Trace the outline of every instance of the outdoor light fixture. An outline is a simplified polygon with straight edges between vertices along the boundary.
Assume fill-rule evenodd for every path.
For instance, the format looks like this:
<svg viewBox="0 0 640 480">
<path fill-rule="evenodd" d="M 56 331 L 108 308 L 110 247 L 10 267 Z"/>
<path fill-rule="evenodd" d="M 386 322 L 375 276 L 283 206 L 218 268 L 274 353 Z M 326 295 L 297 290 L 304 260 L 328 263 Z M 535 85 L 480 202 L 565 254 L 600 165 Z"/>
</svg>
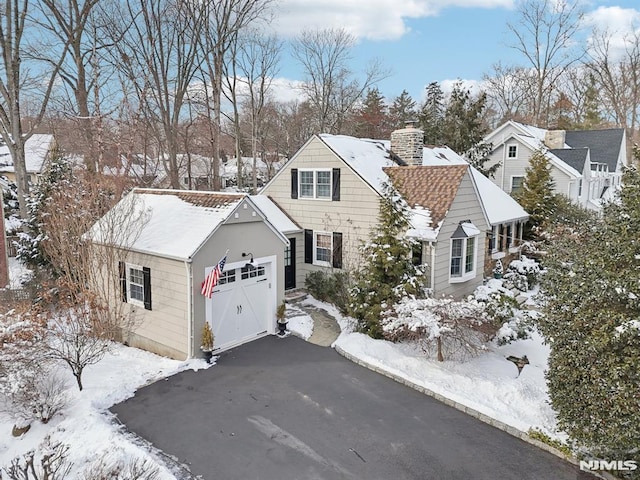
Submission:
<svg viewBox="0 0 640 480">
<path fill-rule="evenodd" d="M 243 251 L 242 256 L 243 258 L 249 256 L 250 256 L 250 260 L 245 264 L 245 268 L 250 269 L 248 270 L 253 270 L 257 267 L 254 266 L 254 261 L 253 254 L 251 253 L 244 253 Z"/>
</svg>

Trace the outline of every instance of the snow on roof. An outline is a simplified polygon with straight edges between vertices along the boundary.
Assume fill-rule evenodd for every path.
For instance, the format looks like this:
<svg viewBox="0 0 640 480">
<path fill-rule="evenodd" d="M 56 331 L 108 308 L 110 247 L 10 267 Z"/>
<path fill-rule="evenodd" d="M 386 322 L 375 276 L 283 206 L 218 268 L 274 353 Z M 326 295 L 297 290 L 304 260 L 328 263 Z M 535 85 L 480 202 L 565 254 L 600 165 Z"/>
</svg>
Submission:
<svg viewBox="0 0 640 480">
<path fill-rule="evenodd" d="M 409 211 L 409 219 L 411 227 L 407 230 L 406 235 L 420 240 L 435 242 L 440 228 L 442 224 L 442 220 L 437 226 L 434 226 L 430 210 L 422 207 L 423 206 L 416 206 Z"/>
<path fill-rule="evenodd" d="M 109 212 L 92 227 L 89 236 L 99 243 L 109 243 L 139 252 L 183 260 L 188 260 L 212 233 L 233 211 L 247 195 L 212 192 L 196 192 L 172 190 L 135 189 L 124 198 Z M 135 237 L 128 241 L 123 237 L 111 238 L 111 232 L 101 232 L 102 228 L 107 229 L 111 222 L 124 215 L 128 215 L 132 212 L 131 218 L 136 218 L 135 224 L 131 226 Z"/>
<path fill-rule="evenodd" d="M 320 134 L 320 138 L 326 144 L 371 185 L 377 192 L 382 193 L 382 184 L 389 181 L 387 174 L 383 171 L 383 167 L 398 166 L 390 157 L 389 152 L 390 142 L 385 140 L 361 139 L 343 135 Z M 469 165 L 474 180 L 478 189 L 479 196 L 488 221 L 492 225 L 519 220 L 526 219 L 530 216 L 513 198 L 493 183 L 473 167 Z M 423 147 L 423 166 L 468 165 L 465 159 L 446 146 L 440 147 Z M 431 212 L 429 212 L 429 223 L 425 224 L 424 212 L 429 210 L 414 212 L 411 223 L 415 234 L 419 230 L 425 234 L 430 233 L 424 228 L 428 227 L 433 234 L 437 234 L 440 225 L 431 225 Z M 542 129 L 533 129 L 534 132 Z"/>
<path fill-rule="evenodd" d="M 382 193 L 382 187 L 384 183 L 388 182 L 388 178 L 381 168 L 397 165 L 391 158 L 384 141 L 357 138 L 343 135 L 320 134 L 320 138 L 326 144 L 349 165 L 379 193 Z"/>
<path fill-rule="evenodd" d="M 25 160 L 27 173 L 33 173 L 38 174 L 42 172 L 46 160 L 49 152 L 53 146 L 54 136 L 50 134 L 33 134 L 27 141 L 25 145 Z M 3 143 L 0 147 L 0 172 L 14 172 L 14 167 L 12 158 L 7 145 Z"/>
<path fill-rule="evenodd" d="M 485 212 L 489 224 L 496 225 L 512 221 L 528 219 L 529 215 L 513 198 L 476 169 L 471 166 L 470 170 L 478 191 L 479 198 Z"/>
<path fill-rule="evenodd" d="M 272 199 L 265 195 L 253 195 L 249 198 L 267 218 L 276 229 L 283 233 L 287 233 L 298 232 L 302 230 L 293 220 L 288 217 Z"/>
</svg>

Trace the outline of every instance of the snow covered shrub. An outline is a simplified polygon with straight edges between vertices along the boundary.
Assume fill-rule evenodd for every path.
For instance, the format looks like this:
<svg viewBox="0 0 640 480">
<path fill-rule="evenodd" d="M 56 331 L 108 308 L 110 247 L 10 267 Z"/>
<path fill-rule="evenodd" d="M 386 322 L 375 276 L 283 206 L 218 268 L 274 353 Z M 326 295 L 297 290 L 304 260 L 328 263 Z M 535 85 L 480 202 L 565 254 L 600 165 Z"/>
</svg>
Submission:
<svg viewBox="0 0 640 480">
<path fill-rule="evenodd" d="M 435 299 L 431 298 L 419 299 L 404 296 L 388 313 L 383 324 L 384 338 L 395 342 L 405 340 L 416 340 L 421 343 L 424 351 L 429 353 L 435 350 L 438 361 L 443 361 L 445 356 L 461 359 L 477 353 L 485 348 L 485 344 L 495 333 L 497 329 L 486 315 L 484 305 L 473 300 L 461 301 L 456 301 L 450 298 Z"/>
<path fill-rule="evenodd" d="M 0 473 L 0 478 L 3 478 L 1 474 L 3 470 L 9 480 L 67 480 L 73 464 L 68 461 L 67 457 L 69 446 L 60 442 L 53 442 L 48 435 L 37 450 L 32 450 L 21 456 L 13 459 L 8 466 L 3 467 Z"/>
<path fill-rule="evenodd" d="M 523 256 L 518 260 L 513 260 L 509 265 L 507 271 L 504 276 L 505 284 L 506 288 L 515 288 L 523 292 L 526 292 L 538 284 L 540 274 L 541 270 L 539 265 L 536 261 L 525 256 Z"/>
<path fill-rule="evenodd" d="M 12 419 L 19 428 L 25 427 L 36 420 L 46 423 L 67 404 L 66 382 L 55 371 L 55 366 L 50 360 L 46 346 L 46 328 L 37 317 L 27 312 L 19 313 L 13 310 L 0 316 L 0 384 L 0 393 L 3 399 L 0 403 L 0 411 Z"/>
<path fill-rule="evenodd" d="M 511 319 L 507 321 L 501 326 L 496 335 L 496 341 L 499 346 L 505 345 L 517 340 L 522 340 L 530 338 L 534 327 L 532 318 L 525 313 L 527 312 L 521 312 L 522 314 L 517 314 Z"/>
<path fill-rule="evenodd" d="M 159 468 L 149 460 L 138 457 L 127 457 L 126 453 L 120 448 L 116 448 L 111 450 L 105 451 L 83 472 L 82 478 L 85 480 L 153 480 L 159 477 Z"/>
</svg>

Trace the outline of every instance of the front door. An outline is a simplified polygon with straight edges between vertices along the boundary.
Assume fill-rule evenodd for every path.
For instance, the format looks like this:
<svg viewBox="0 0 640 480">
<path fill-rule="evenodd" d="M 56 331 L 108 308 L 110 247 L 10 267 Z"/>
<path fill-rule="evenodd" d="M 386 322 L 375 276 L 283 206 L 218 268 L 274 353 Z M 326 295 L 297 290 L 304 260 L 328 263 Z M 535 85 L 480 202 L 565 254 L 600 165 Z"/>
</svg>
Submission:
<svg viewBox="0 0 640 480">
<path fill-rule="evenodd" d="M 295 238 L 289 238 L 290 246 L 286 247 L 285 251 L 284 266 L 285 289 L 292 289 L 296 287 L 295 275 L 295 259 L 296 255 L 295 248 Z"/>
</svg>

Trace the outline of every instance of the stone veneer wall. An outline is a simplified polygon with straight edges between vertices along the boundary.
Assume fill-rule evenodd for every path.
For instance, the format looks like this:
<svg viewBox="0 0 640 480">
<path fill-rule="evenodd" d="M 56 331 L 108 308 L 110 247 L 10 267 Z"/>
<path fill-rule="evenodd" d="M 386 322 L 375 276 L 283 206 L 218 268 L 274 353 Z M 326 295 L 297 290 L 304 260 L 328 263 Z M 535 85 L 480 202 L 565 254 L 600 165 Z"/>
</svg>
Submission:
<svg viewBox="0 0 640 480">
<path fill-rule="evenodd" d="M 424 142 L 424 134 L 422 130 L 413 127 L 409 127 L 394 131 L 391 134 L 391 150 L 394 153 L 409 165 L 422 165 Z"/>
</svg>

